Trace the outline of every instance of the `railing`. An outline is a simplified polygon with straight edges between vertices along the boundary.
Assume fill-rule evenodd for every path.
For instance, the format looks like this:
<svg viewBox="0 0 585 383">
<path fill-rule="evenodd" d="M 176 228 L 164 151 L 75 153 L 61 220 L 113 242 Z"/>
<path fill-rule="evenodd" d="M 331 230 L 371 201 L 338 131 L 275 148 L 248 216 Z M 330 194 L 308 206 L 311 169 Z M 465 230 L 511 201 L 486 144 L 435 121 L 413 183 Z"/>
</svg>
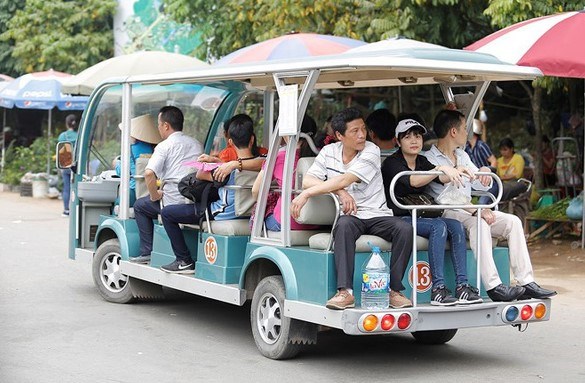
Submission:
<svg viewBox="0 0 585 383">
<path fill-rule="evenodd" d="M 418 282 L 418 272 L 416 272 L 417 258 L 417 212 L 422 207 L 427 210 L 464 209 L 477 209 L 478 213 L 476 215 L 478 228 L 481 222 L 481 210 L 486 208 L 489 209 L 496 207 L 500 200 L 502 195 L 503 189 L 501 180 L 496 174 L 489 172 L 480 172 L 474 173 L 478 176 L 491 176 L 498 185 L 498 195 L 496 196 L 488 192 L 481 192 L 478 194 L 492 197 L 492 204 L 475 204 L 453 205 L 444 205 L 440 204 L 432 205 L 405 205 L 398 201 L 395 194 L 395 187 L 399 178 L 412 175 L 426 175 L 433 174 L 440 175 L 445 174 L 439 171 L 404 171 L 397 174 L 392 180 L 389 187 L 389 193 L 393 203 L 400 209 L 411 210 L 413 231 L 413 248 L 412 252 L 413 264 L 413 275 L 412 279 L 413 283 L 413 305 L 415 308 L 417 304 Z M 481 230 L 477 230 L 477 241 L 478 247 L 475 252 L 477 265 L 477 289 L 481 290 L 481 269 L 480 265 L 481 253 L 479 244 L 481 240 Z M 471 195 L 479 195 L 475 193 Z"/>
</svg>

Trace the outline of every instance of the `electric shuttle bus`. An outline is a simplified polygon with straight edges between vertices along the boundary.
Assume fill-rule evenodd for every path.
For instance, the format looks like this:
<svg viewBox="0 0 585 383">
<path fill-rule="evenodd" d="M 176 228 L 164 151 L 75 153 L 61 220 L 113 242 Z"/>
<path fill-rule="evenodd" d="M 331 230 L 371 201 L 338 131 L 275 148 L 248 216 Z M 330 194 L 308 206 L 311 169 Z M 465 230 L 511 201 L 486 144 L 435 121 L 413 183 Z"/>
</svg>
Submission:
<svg viewBox="0 0 585 383">
<path fill-rule="evenodd" d="M 313 230 L 290 230 L 290 200 L 299 192 L 303 176 L 315 157 L 301 158 L 294 170 L 294 153 L 300 134 L 300 125 L 306 111 L 323 122 L 329 114 L 351 105 L 369 105 L 367 100 L 378 95 L 405 102 L 408 95 L 418 95 L 417 103 L 426 102 L 425 111 L 437 111 L 448 102 L 454 102 L 466 116 L 469 131 L 484 95 L 492 81 L 531 80 L 542 74 L 538 69 L 506 64 L 487 54 L 436 47 L 406 48 L 384 49 L 312 58 L 198 68 L 192 71 L 152 75 L 140 75 L 106 81 L 95 89 L 84 112 L 72 161 L 59 156 L 68 149 L 66 143 L 59 143 L 57 153 L 59 167 L 71 167 L 73 172 L 69 243 L 69 258 L 91 262 L 93 279 L 98 291 L 106 301 L 120 303 L 162 297 L 166 287 L 240 306 L 251 300 L 251 327 L 258 350 L 266 357 L 276 359 L 290 358 L 317 341 L 319 330 L 332 327 L 355 336 L 400 333 L 411 333 L 421 344 L 442 344 L 453 338 L 459 328 L 499 326 L 519 326 L 550 320 L 551 299 L 537 299 L 509 302 L 491 302 L 480 284 L 478 264 L 469 249 L 467 263 L 469 283 L 477 287 L 484 298 L 481 304 L 440 307 L 430 305 L 430 273 L 426 238 L 416 237 L 413 254 L 404 277 L 405 295 L 413 298 L 413 308 L 369 310 L 360 307 L 361 268 L 370 251 L 369 242 L 380 247 L 387 261 L 391 244 L 377 237 L 365 235 L 357 240 L 353 289 L 356 293 L 356 307 L 339 311 L 327 309 L 325 303 L 337 291 L 332 235 L 332 229 L 341 210 L 335 195 L 313 196 L 305 206 L 298 221 L 318 228 Z M 153 250 L 148 264 L 131 263 L 128 259 L 139 255 L 139 234 L 129 198 L 130 182 L 133 177 L 137 197 L 147 195 L 143 174 L 147 158 L 136 159 L 136 171 L 130 176 L 130 122 L 133 117 L 149 114 L 156 121 L 159 109 L 166 105 L 178 106 L 185 115 L 184 132 L 202 143 L 206 154 L 224 148 L 223 122 L 238 113 L 248 113 L 255 120 L 257 140 L 269 149 L 264 167 L 265 175 L 256 201 L 250 190 L 257 173 L 236 170 L 235 199 L 237 220 L 205 221 L 198 225 L 184 225 L 182 230 L 195 264 L 193 275 L 168 274 L 159 268 L 175 259 L 169 239 L 159 218 L 154 223 Z M 250 220 L 250 216 L 263 217 L 269 193 L 282 193 L 281 232 L 266 230 L 263 219 Z M 510 283 L 508 248 L 501 241 L 492 251 L 503 283 Z M 287 136 L 283 183 L 281 187 L 271 184 L 271 178 L 281 140 Z M 446 257 L 445 275 L 448 287 L 453 290 L 454 277 L 449 257 Z M 121 166 L 120 177 L 113 170 L 113 160 L 119 156 Z M 498 200 L 497 195 L 492 203 L 481 208 L 494 207 Z M 408 92 L 413 87 L 429 91 Z"/>
</svg>

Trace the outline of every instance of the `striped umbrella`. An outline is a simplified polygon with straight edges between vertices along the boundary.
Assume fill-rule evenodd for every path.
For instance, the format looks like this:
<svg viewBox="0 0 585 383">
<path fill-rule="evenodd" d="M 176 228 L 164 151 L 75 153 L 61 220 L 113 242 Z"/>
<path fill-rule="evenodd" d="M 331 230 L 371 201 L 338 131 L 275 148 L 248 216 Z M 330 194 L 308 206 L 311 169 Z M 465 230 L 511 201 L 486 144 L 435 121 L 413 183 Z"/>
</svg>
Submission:
<svg viewBox="0 0 585 383">
<path fill-rule="evenodd" d="M 492 54 L 503 61 L 519 65 L 538 67 L 545 75 L 562 77 L 585 78 L 585 15 L 585 10 L 556 14 L 532 19 L 515 24 L 492 34 L 463 49 Z M 585 230 L 582 230 L 581 247 L 585 249 Z M 585 227 L 585 203 L 582 218 L 582 227 Z"/>
<path fill-rule="evenodd" d="M 576 11 L 556 14 L 532 19 L 515 24 L 494 33 L 464 48 L 463 49 L 492 54 L 503 61 L 519 65 L 537 67 L 547 76 L 585 78 L 585 11 Z"/>
<path fill-rule="evenodd" d="M 281 60 L 326 55 L 341 54 L 349 49 L 367 44 L 362 41 L 343 37 L 310 33 L 298 33 L 294 32 L 292 33 L 258 43 L 235 51 L 217 61 L 216 65 L 232 64 L 254 62 L 270 60 Z"/>
</svg>

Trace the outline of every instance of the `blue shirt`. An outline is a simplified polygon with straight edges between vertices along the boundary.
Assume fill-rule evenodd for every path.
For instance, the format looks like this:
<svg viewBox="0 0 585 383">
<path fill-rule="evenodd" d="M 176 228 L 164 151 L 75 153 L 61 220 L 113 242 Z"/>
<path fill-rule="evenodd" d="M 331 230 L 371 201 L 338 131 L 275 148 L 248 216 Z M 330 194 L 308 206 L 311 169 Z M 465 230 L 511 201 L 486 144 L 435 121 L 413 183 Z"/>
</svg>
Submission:
<svg viewBox="0 0 585 383">
<path fill-rule="evenodd" d="M 489 146 L 482 140 L 478 139 L 475 146 L 472 149 L 469 142 L 466 143 L 465 151 L 469 156 L 474 164 L 479 168 L 484 167 L 490 167 L 490 164 L 487 159 L 493 154 Z"/>
<path fill-rule="evenodd" d="M 236 219 L 235 208 L 235 190 L 230 189 L 226 189 L 225 187 L 218 188 L 219 200 L 212 202 L 210 206 L 210 210 L 215 220 L 225 220 Z M 235 175 L 237 170 L 232 171 L 226 184 L 227 185 L 235 185 Z"/>
<path fill-rule="evenodd" d="M 58 141 L 61 142 L 65 141 L 66 142 L 70 142 L 73 147 L 75 147 L 76 141 L 77 141 L 78 133 L 77 131 L 71 130 L 68 129 L 60 134 L 58 137 Z"/>
<path fill-rule="evenodd" d="M 136 171 L 136 159 L 140 157 L 140 155 L 145 154 L 153 154 L 153 145 L 142 141 L 137 141 L 131 145 L 130 170 L 130 176 L 135 175 Z M 121 174 L 121 164 L 118 160 L 115 170 L 117 175 L 120 176 Z M 131 176 L 129 185 L 130 189 L 135 189 L 136 182 L 134 178 Z"/>
</svg>

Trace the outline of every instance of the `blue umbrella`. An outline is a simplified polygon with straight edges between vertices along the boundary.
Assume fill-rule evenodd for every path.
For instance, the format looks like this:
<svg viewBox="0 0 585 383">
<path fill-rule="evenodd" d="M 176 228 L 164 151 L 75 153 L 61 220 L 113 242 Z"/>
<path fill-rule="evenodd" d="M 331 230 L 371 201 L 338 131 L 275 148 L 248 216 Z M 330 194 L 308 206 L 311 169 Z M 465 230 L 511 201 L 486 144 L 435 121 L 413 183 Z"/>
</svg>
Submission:
<svg viewBox="0 0 585 383">
<path fill-rule="evenodd" d="M 89 98 L 85 96 L 72 96 L 61 93 L 62 81 L 72 75 L 52 70 L 26 74 L 13 80 L 0 91 L 0 107 L 7 108 L 37 109 L 49 111 L 48 122 L 48 138 L 51 138 L 52 109 L 56 107 L 61 110 L 83 110 L 86 106 Z M 47 160 L 47 174 L 50 170 L 50 154 Z"/>
</svg>

